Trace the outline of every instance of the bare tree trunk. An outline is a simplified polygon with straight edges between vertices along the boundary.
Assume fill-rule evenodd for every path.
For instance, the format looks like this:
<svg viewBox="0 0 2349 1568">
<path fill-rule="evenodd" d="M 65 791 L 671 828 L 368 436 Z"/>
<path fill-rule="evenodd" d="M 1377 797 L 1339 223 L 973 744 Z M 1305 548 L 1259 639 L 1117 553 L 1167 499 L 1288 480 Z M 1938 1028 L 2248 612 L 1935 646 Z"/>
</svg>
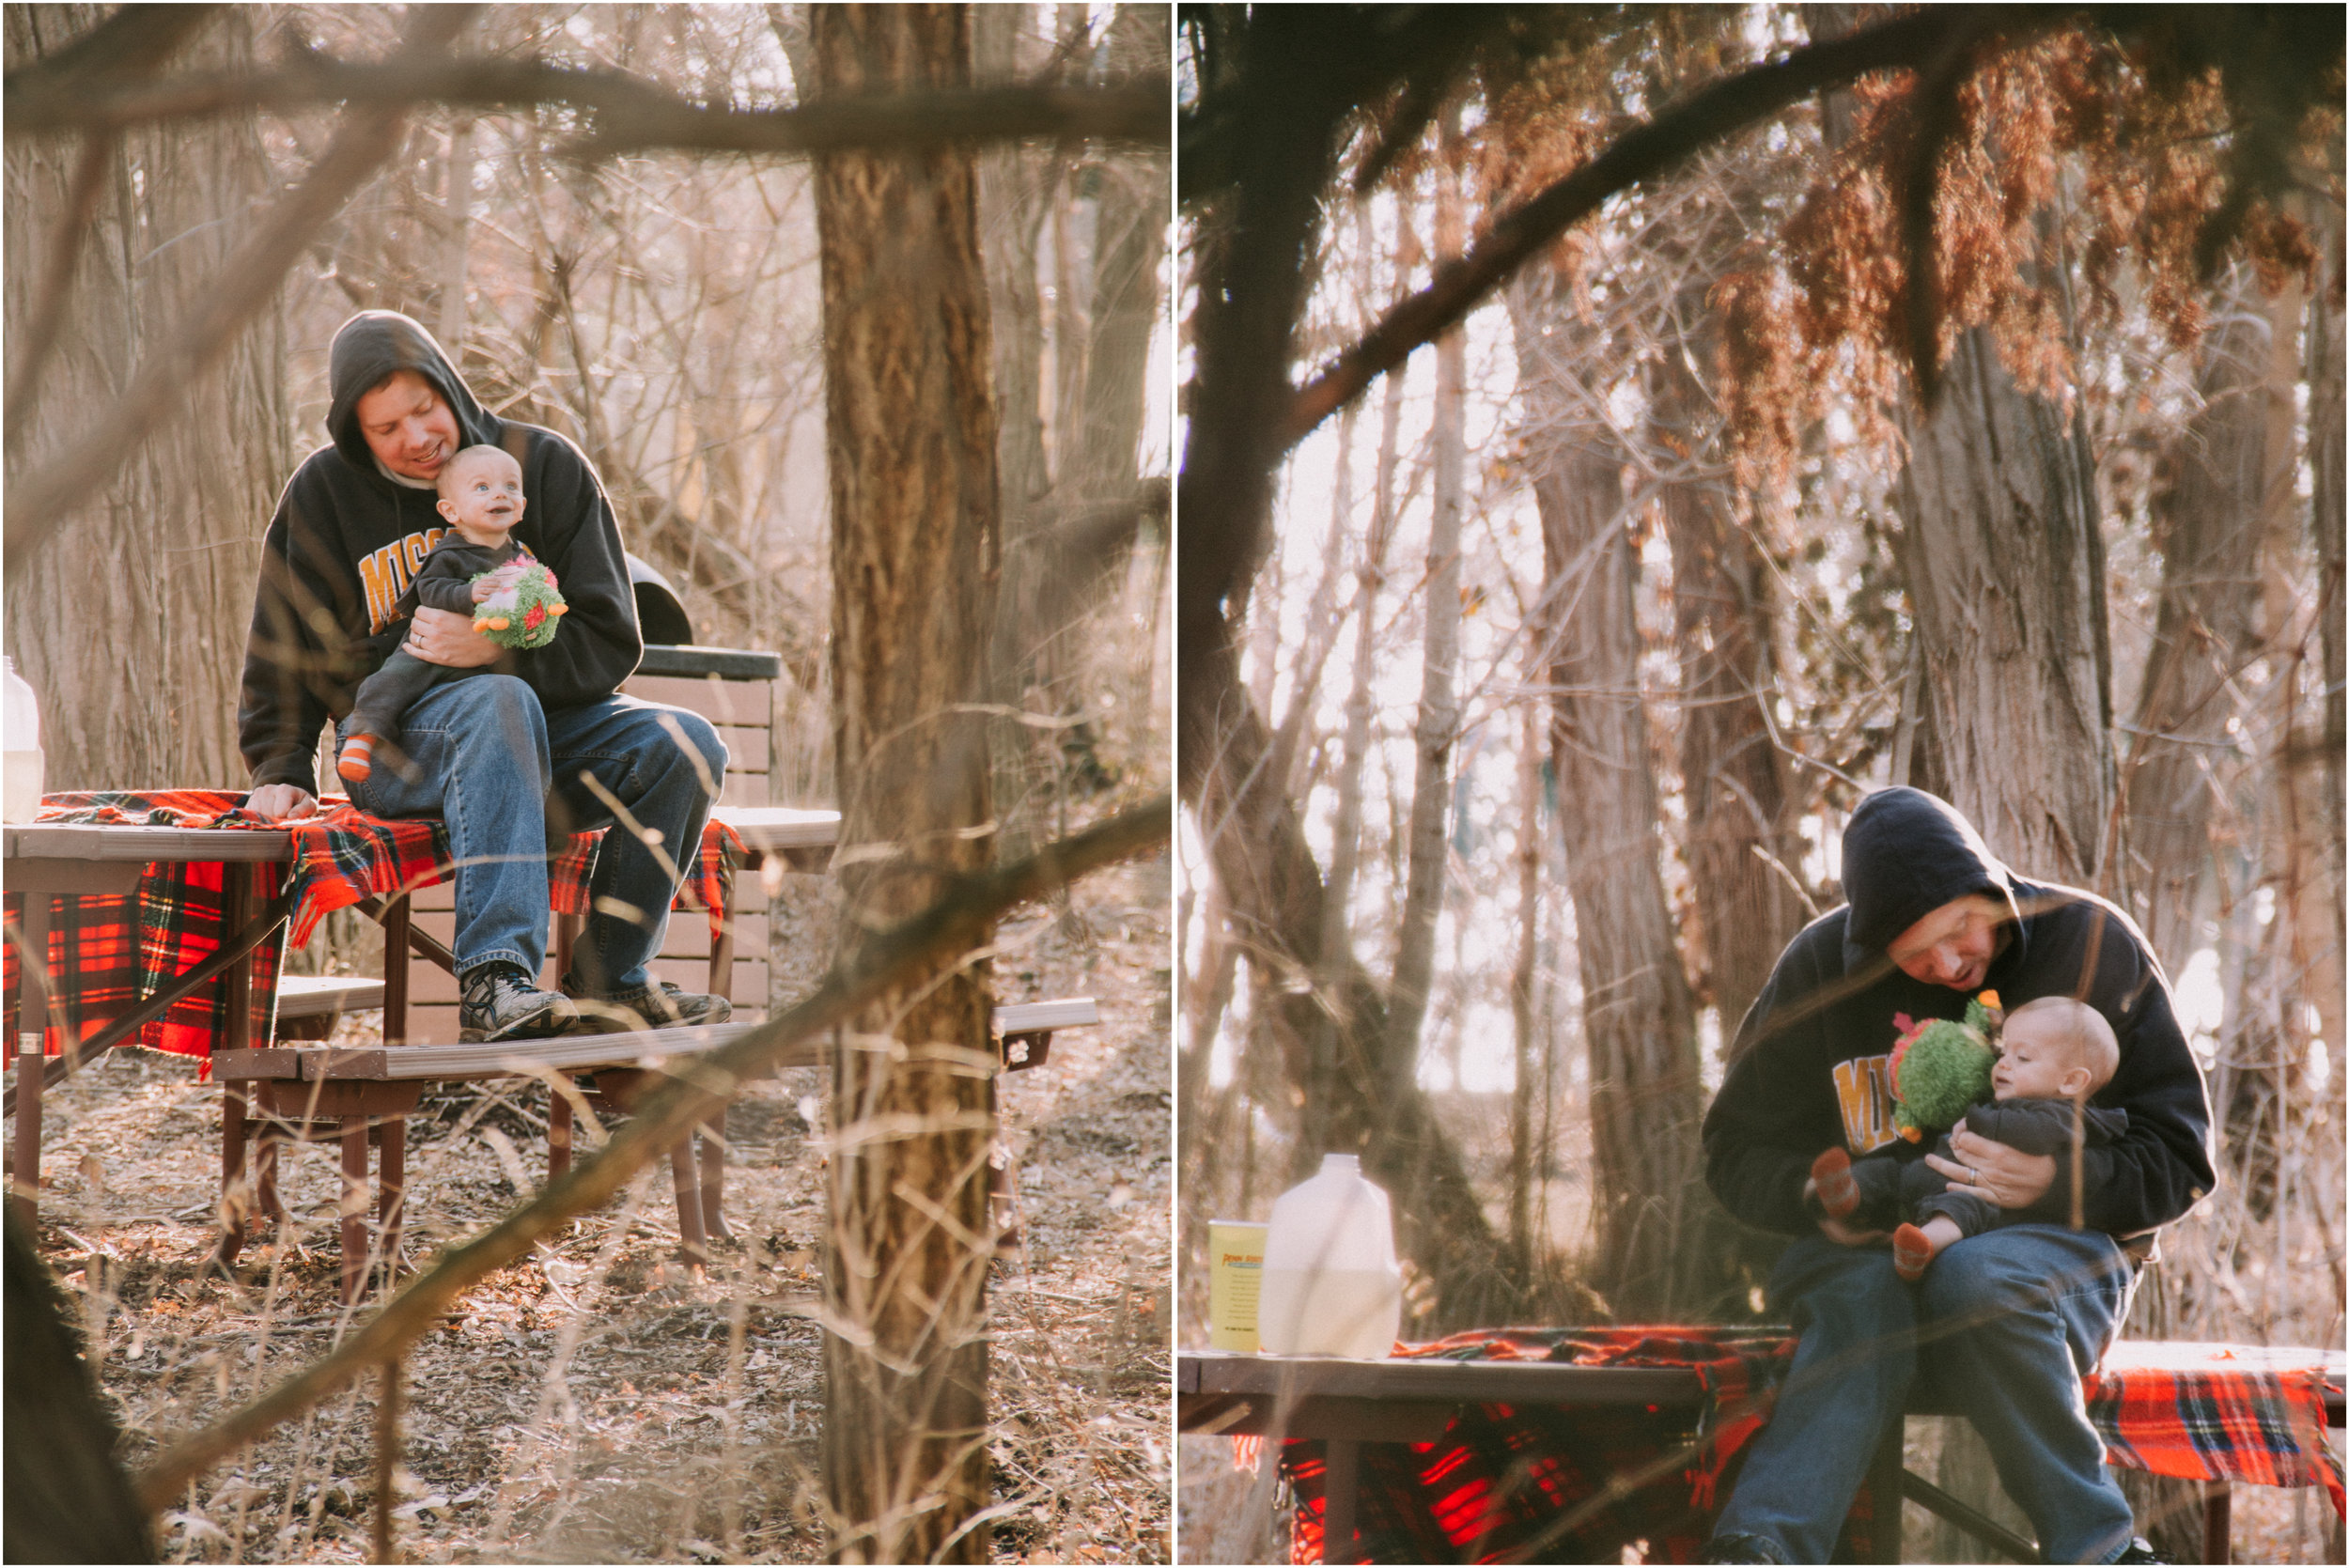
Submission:
<svg viewBox="0 0 2349 1568">
<path fill-rule="evenodd" d="M 474 122 L 470 118 L 460 118 L 452 130 L 443 213 L 448 225 L 443 258 L 441 300 L 436 334 L 452 362 L 461 364 L 461 344 L 466 319 L 466 281 L 468 272 L 474 129 Z"/>
<path fill-rule="evenodd" d="M 272 308 L 185 394 L 185 411 L 144 442 L 57 541 L 12 567 L 7 597 L 8 650 L 41 697 L 48 789 L 164 785 L 242 788 L 247 774 L 235 742 L 236 696 L 264 525 L 293 460 L 282 323 Z M 6 328 L 11 346 L 28 337 L 57 224 L 83 225 L 62 308 L 70 318 L 24 410 L 10 408 L 9 463 L 26 473 L 72 442 L 196 309 L 276 186 L 255 115 L 249 113 L 132 132 L 95 153 L 52 139 L 9 139 L 6 150 Z M 97 23 L 101 7 L 11 6 L 5 20 L 10 65 L 55 51 Z M 191 70 L 231 70 L 253 63 L 252 15 L 232 8 L 218 14 L 179 58 Z M 97 158 L 93 209 L 77 215 L 68 195 L 83 157 Z M 93 575 L 104 579 L 102 612 L 91 600 Z"/>
<path fill-rule="evenodd" d="M 1911 422 L 1909 459 L 1898 488 L 1903 510 L 1902 552 L 1940 753 L 1954 804 L 1976 824 L 1992 849 L 2027 876 L 2093 886 L 2102 875 L 2113 783 L 2105 567 L 2091 474 L 2071 427 L 2052 405 L 2015 387 L 1983 329 L 1962 333 L 1949 360 L 1940 405 L 1929 418 Z"/>
<path fill-rule="evenodd" d="M 1609 452 L 1577 444 L 1538 465 L 1532 485 L 1543 525 L 1553 701 L 1551 732 L 1583 990 L 1594 1149 L 1593 1203 L 1598 1237 L 1593 1284 L 1625 1320 L 1671 1315 L 1699 1306 L 1713 1265 L 1697 1141 L 1703 1103 L 1693 1000 L 1685 977 L 1656 858 L 1659 820 L 1646 716 L 1639 696 L 1640 632 L 1634 604 L 1635 564 L 1624 522 L 1620 459 Z"/>
<path fill-rule="evenodd" d="M 1511 1104 L 1510 1246 L 1518 1269 L 1530 1281 L 1533 1265 L 1532 1192 L 1536 1168 L 1547 1164 L 1546 1155 L 1535 1152 L 1532 1132 L 1532 1108 L 1539 1090 L 1535 999 L 1541 896 L 1542 738 L 1540 704 L 1528 700 L 1520 713 L 1519 772 L 1520 816 L 1517 850 L 1518 872 L 1518 940 L 1510 983 L 1515 1069 Z M 1539 686 L 1542 651 L 1537 646 L 1528 651 L 1536 668 L 1530 673 L 1529 686 Z"/>
<path fill-rule="evenodd" d="M 2138 702 L 2123 782 L 2133 901 L 2148 937 L 2172 975 L 2201 943 L 2211 890 L 2207 877 L 2221 836 L 2234 838 L 2237 826 L 2214 810 L 2214 798 L 2239 770 L 2231 755 L 2230 727 L 2241 718 L 2236 692 L 2243 664 L 2259 654 L 2259 549 L 2273 484 L 2266 430 L 2274 414 L 2264 395 L 2273 323 L 2252 308 L 2248 278 L 2238 278 L 2233 302 L 2203 338 L 2196 388 L 2203 405 L 2167 453 L 2152 512 L 2164 566 L 2156 618 Z"/>
<path fill-rule="evenodd" d="M 2342 321 L 2343 218 L 2339 203 L 2320 203 L 2323 243 L 2318 285 L 2309 299 L 2303 348 L 2303 374 L 2308 386 L 2309 464 L 2312 476 L 2310 525 L 2317 567 L 2316 607 L 2324 695 L 2321 735 L 2315 756 L 2321 781 L 2320 849 L 2330 888 L 2326 939 L 2332 953 L 2335 979 L 2323 997 L 2336 1008 L 2325 1020 L 2325 1035 L 2338 1057 L 2349 1036 L 2340 1014 L 2341 986 L 2339 977 L 2344 951 L 2344 898 L 2349 896 L 2349 863 L 2344 861 L 2345 820 L 2342 772 L 2349 741 L 2344 705 L 2349 702 L 2349 682 L 2344 681 L 2344 632 L 2349 627 L 2349 598 L 2344 598 L 2343 554 L 2349 540 L 2349 517 L 2344 514 L 2343 446 L 2349 417 L 2343 407 L 2344 343 Z M 2343 1074 L 2333 1073 L 2333 1093 L 2339 1096 Z"/>
<path fill-rule="evenodd" d="M 1135 481 L 1137 446 L 1144 425 L 1151 340 L 1160 318 L 1159 279 L 1166 229 L 1168 163 L 1164 151 L 1156 149 L 1095 172 L 1100 183 L 1094 234 L 1092 309 L 1085 355 L 1085 395 L 1073 467 L 1079 493 L 1089 505 L 1108 504 L 1128 497 Z M 1135 76 L 1166 70 L 1170 15 L 1165 5 L 1120 4 L 1107 33 L 1107 69 L 1114 76 Z"/>
<path fill-rule="evenodd" d="M 850 954 L 875 931 L 933 901 L 952 874 L 988 864 L 993 854 L 984 721 L 961 708 L 980 693 L 999 571 L 997 427 L 989 386 L 989 316 L 977 240 L 975 160 L 966 148 L 836 156 L 817 160 L 833 579 L 833 717 L 846 843 L 891 846 L 894 854 L 843 868 L 844 941 Z M 983 962 L 917 978 L 857 1018 L 836 1052 L 832 1110 L 823 1471 L 835 1558 L 848 1561 L 985 1561 L 988 1532 L 972 1519 L 988 1499 L 986 1272 L 994 1248 L 988 1209 L 988 986 Z M 971 81 L 970 12 L 958 6 L 826 7 L 814 12 L 810 36 L 819 96 L 951 90 Z"/>
<path fill-rule="evenodd" d="M 1397 505 L 1393 490 L 1399 453 L 1399 423 L 1404 376 L 1388 376 L 1383 393 L 1370 527 L 1359 566 L 1355 614 L 1356 640 L 1342 750 L 1335 783 L 1338 796 L 1332 831 L 1332 850 L 1319 932 L 1313 951 L 1317 985 L 1326 996 L 1342 995 L 1346 972 L 1355 960 L 1351 943 L 1350 908 L 1358 862 L 1376 667 L 1378 600 Z M 1309 1115 L 1318 1117 L 1336 1094 L 1338 1017 L 1327 1011 L 1313 1026 L 1304 1092 Z M 1397 261 L 1397 291 L 1408 273 L 1405 262 Z M 1366 218 L 1361 227 L 1365 243 L 1368 238 Z"/>
<path fill-rule="evenodd" d="M 1690 962 L 1718 1014 L 1723 1040 L 1732 1036 L 1807 913 L 1784 869 L 1799 862 L 1799 850 L 1788 821 L 1786 767 L 1761 709 L 1775 692 L 1767 571 L 1749 533 L 1735 525 L 1725 478 L 1715 473 L 1667 482 L 1660 492 L 1672 565 L 1672 592 L 1681 692 L 1679 753 L 1689 871 L 1703 959 Z M 1677 448 L 1692 455 L 1717 451 L 1719 421 L 1682 353 L 1667 352 L 1657 370 L 1651 417 Z M 1688 301 L 1692 318 L 1703 305 Z"/>
<path fill-rule="evenodd" d="M 1662 825 L 1639 669 L 1642 640 L 1635 607 L 1637 566 L 1626 525 L 1622 463 L 1607 432 L 1575 421 L 1556 382 L 1539 369 L 1563 352 L 1546 281 L 1528 277 L 1505 294 L 1525 375 L 1529 465 L 1544 541 L 1544 574 L 1537 620 L 1552 696 L 1550 732 L 1582 989 L 1594 1154 L 1592 1202 L 1596 1250 L 1590 1281 L 1625 1320 L 1701 1309 L 1728 1266 L 1728 1237 L 1703 1186 L 1697 1136 L 1703 1103 L 1695 1013 L 1657 861 Z"/>
<path fill-rule="evenodd" d="M 1039 601 L 1051 553 L 1048 546 L 1056 511 L 1042 403 L 1046 338 L 1038 264 L 1039 237 L 1045 219 L 1061 197 L 1061 157 L 1056 148 L 1014 145 L 985 149 L 979 156 L 982 225 L 993 329 L 993 376 L 1000 422 L 999 455 L 1005 564 L 988 661 L 990 700 L 1008 708 L 1020 708 L 1034 668 Z M 1034 839 L 1055 740 L 1016 723 L 991 728 L 992 793 L 1003 822 L 1002 846 L 1015 855 Z M 1022 32 L 1034 24 L 1033 7 L 988 5 L 972 12 L 975 79 L 992 85 L 1020 80 L 1040 63 L 1022 54 Z"/>
<path fill-rule="evenodd" d="M 1437 924 L 1442 909 L 1450 850 L 1446 827 L 1450 806 L 1453 753 L 1460 721 L 1455 684 L 1459 647 L 1460 528 L 1464 499 L 1465 333 L 1457 328 L 1438 339 L 1432 444 L 1433 502 L 1426 560 L 1422 685 L 1414 738 L 1415 765 L 1408 829 L 1408 876 L 1400 917 L 1382 1068 L 1390 1083 L 1400 1083 L 1414 1075 L 1431 982 Z M 1457 173 L 1440 163 L 1437 169 L 1436 266 L 1458 256 L 1463 240 Z M 1456 111 L 1450 113 L 1441 132 L 1447 152 L 1457 150 Z"/>
</svg>

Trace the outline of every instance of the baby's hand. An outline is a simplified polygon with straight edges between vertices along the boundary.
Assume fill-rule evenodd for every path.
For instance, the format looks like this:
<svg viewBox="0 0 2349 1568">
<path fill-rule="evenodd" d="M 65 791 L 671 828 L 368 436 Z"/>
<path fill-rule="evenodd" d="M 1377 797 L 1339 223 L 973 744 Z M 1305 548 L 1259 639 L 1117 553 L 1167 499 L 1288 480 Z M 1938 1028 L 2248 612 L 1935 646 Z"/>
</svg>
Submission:
<svg viewBox="0 0 2349 1568">
<path fill-rule="evenodd" d="M 524 564 L 518 559 L 498 567 L 475 579 L 472 585 L 472 597 L 474 603 L 482 603 L 495 594 L 511 588 L 525 568 Z"/>
</svg>

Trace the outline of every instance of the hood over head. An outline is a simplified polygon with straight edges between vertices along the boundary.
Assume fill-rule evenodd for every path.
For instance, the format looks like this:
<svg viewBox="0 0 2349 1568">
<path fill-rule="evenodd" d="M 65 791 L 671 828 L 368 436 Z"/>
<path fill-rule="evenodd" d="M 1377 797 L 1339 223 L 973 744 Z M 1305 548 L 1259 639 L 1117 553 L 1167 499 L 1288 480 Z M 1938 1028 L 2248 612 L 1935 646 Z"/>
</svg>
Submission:
<svg viewBox="0 0 2349 1568">
<path fill-rule="evenodd" d="M 482 407 L 430 334 L 419 323 L 398 311 L 368 310 L 353 315 L 337 330 L 330 350 L 330 407 L 326 423 L 334 444 L 345 459 L 363 474 L 377 474 L 376 461 L 358 426 L 355 411 L 356 402 L 397 370 L 415 370 L 433 383 L 456 414 L 459 430 L 459 447 L 486 443 L 503 444 L 504 424 Z"/>
<path fill-rule="evenodd" d="M 1979 893 L 2000 900 L 2016 919 L 2010 875 L 1970 823 L 1949 803 L 1929 793 L 1904 785 L 1870 793 L 1855 809 L 1843 837 L 1842 876 L 1849 908 L 1845 931 L 1845 956 L 1854 967 L 1885 955 L 1890 941 L 1926 914 L 1959 897 Z"/>
</svg>

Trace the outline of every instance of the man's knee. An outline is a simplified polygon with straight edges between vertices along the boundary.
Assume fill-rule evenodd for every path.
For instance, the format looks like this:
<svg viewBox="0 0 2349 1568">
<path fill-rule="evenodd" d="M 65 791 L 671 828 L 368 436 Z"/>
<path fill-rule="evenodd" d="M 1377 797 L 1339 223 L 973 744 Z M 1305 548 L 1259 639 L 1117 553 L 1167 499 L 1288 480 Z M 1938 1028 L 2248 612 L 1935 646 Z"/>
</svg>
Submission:
<svg viewBox="0 0 2349 1568">
<path fill-rule="evenodd" d="M 659 716 L 662 735 L 686 756 L 698 755 L 701 771 L 706 771 L 713 783 L 723 780 L 730 756 L 728 749 L 710 722 L 700 714 L 682 709 L 666 709 Z"/>
<path fill-rule="evenodd" d="M 1937 1256 L 1920 1284 L 1925 1315 L 1937 1320 L 1958 1323 L 1978 1322 L 2003 1314 L 2054 1311 L 2068 1297 L 2089 1292 L 2124 1292 L 2125 1279 L 2116 1251 L 2105 1237 L 2088 1233 L 2047 1235 L 2042 1228 L 2014 1227 L 1988 1231 L 1951 1246 Z"/>
</svg>

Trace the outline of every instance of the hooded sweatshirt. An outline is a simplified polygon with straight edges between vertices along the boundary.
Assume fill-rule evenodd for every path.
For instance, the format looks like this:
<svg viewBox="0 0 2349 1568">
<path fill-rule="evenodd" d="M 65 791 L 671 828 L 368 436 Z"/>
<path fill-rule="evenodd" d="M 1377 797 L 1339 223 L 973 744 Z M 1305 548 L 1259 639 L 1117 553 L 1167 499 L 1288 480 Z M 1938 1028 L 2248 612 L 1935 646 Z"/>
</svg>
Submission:
<svg viewBox="0 0 2349 1568">
<path fill-rule="evenodd" d="M 366 311 L 350 318 L 335 334 L 330 356 L 329 444 L 309 455 L 287 485 L 267 533 L 240 703 L 241 745 L 255 787 L 284 782 L 316 794 L 314 752 L 321 726 L 349 713 L 357 683 L 375 671 L 408 632 L 397 604 L 435 542 L 448 530 L 432 488 L 397 481 L 378 463 L 359 427 L 358 401 L 398 369 L 414 370 L 433 384 L 457 419 L 459 445 L 499 444 L 521 467 L 528 509 L 511 536 L 556 575 L 569 607 L 561 636 L 541 649 L 505 650 L 490 669 L 524 679 L 550 710 L 609 697 L 640 661 L 642 644 L 615 519 L 592 465 L 574 444 L 555 431 L 494 416 L 485 410 L 425 328 L 396 311 Z"/>
<path fill-rule="evenodd" d="M 1902 1141 L 1891 1117 L 1888 1063 L 1900 1028 L 1894 1017 L 1962 1019 L 1969 994 L 1910 978 L 1890 961 L 1887 946 L 1921 916 L 1960 896 L 1980 893 L 2004 902 L 2015 914 L 1983 981 L 2009 1012 L 2042 996 L 2074 997 L 2100 1010 L 2121 1045 L 2118 1069 L 2090 1105 L 2127 1112 L 2125 1132 L 2080 1154 L 2084 1223 L 2117 1236 L 2139 1235 L 2179 1217 L 2216 1185 L 2207 1146 L 2210 1114 L 2202 1076 L 2176 1021 L 2165 975 L 2134 924 L 2120 909 L 2086 891 L 2029 881 L 2007 871 L 1953 807 L 1921 790 L 1892 787 L 1868 796 L 1856 810 L 1843 837 L 1843 876 L 1849 903 L 1812 922 L 1788 946 L 1737 1032 L 1723 1084 L 1703 1123 L 1708 1185 L 1737 1219 L 1764 1229 L 1799 1234 L 1816 1229 L 1800 1198 L 1812 1158 L 1830 1146 L 1908 1160 L 1923 1157 L 1925 1146 Z M 2067 1147 L 2047 1193 L 2022 1215 L 2050 1222 L 2068 1222 L 2073 1184 Z"/>
</svg>

